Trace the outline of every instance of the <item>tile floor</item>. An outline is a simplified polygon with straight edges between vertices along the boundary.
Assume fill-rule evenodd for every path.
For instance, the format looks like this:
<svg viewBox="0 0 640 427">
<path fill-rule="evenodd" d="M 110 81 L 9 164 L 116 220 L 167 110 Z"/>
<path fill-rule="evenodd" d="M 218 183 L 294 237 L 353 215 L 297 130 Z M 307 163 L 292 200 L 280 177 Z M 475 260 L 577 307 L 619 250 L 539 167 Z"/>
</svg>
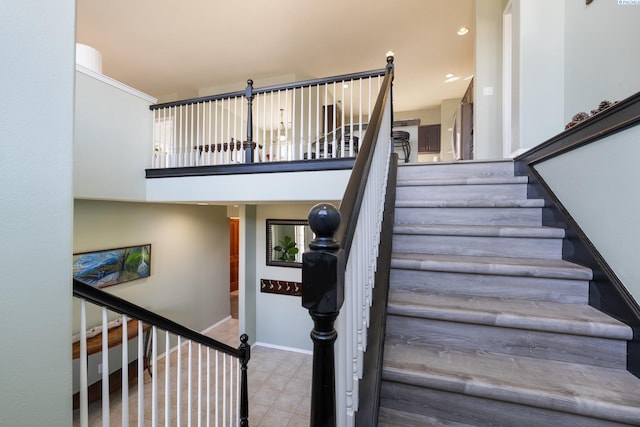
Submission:
<svg viewBox="0 0 640 427">
<path fill-rule="evenodd" d="M 309 425 L 310 401 L 310 390 L 312 366 L 312 355 L 258 346 L 253 346 L 251 350 L 251 359 L 249 363 L 249 423 L 251 427 L 300 427 Z M 238 319 L 230 318 L 206 334 L 233 347 L 238 347 Z M 158 425 L 164 425 L 164 373 L 165 361 L 161 358 L 158 362 L 158 399 L 160 407 L 158 411 Z M 120 391 L 110 394 L 110 426 L 122 425 L 121 420 L 122 404 Z M 130 386 L 129 409 L 129 425 L 137 425 L 137 385 Z M 102 425 L 101 404 L 99 401 L 89 405 L 89 426 L 98 426 Z M 186 385 L 182 384 L 181 425 L 187 425 L 186 415 L 188 407 Z M 170 425 L 178 425 L 176 398 L 172 396 Z M 152 379 L 145 371 L 145 396 L 151 396 Z M 145 425 L 151 425 L 151 404 L 145 401 Z M 187 351 L 184 349 L 182 356 L 182 371 L 186 373 L 188 368 Z M 174 372 L 178 363 L 175 351 L 170 359 L 170 366 Z M 192 412 L 197 413 L 198 404 L 197 397 L 192 397 Z M 74 426 L 79 426 L 79 410 L 74 412 Z M 192 370 L 197 371 L 197 356 L 193 355 Z M 197 396 L 197 384 L 192 384 L 193 396 Z M 206 425 L 206 415 L 202 414 L 202 425 Z M 173 372 L 170 382 L 176 382 L 176 376 Z M 200 425 L 194 414 L 193 425 Z M 214 419 L 210 422 L 215 425 Z"/>
</svg>

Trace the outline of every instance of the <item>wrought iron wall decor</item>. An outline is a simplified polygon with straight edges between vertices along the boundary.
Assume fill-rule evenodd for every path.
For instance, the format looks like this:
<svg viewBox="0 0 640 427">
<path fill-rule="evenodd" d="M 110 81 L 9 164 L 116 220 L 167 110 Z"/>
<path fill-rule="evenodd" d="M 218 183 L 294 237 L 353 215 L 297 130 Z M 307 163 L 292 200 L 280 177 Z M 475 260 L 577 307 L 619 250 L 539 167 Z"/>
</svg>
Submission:
<svg viewBox="0 0 640 427">
<path fill-rule="evenodd" d="M 260 284 L 261 292 L 266 293 L 271 293 L 285 295 L 298 296 L 302 296 L 302 282 L 296 282 L 280 280 L 265 279 L 261 279 Z"/>
</svg>

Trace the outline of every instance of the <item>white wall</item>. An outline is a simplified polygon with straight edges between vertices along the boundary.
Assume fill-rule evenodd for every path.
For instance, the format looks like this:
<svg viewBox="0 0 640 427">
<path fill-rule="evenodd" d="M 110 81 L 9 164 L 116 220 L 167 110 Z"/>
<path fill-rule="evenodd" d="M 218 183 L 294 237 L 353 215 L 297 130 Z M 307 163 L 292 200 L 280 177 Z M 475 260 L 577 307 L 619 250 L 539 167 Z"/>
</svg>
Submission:
<svg viewBox="0 0 640 427">
<path fill-rule="evenodd" d="M 302 282 L 302 269 L 298 268 L 266 266 L 266 219 L 307 219 L 309 211 L 314 204 L 278 205 L 261 205 L 257 207 L 256 226 L 256 240 L 255 251 L 257 262 L 257 276 L 254 284 L 256 292 L 256 316 L 257 332 L 256 341 L 269 344 L 312 351 L 313 345 L 309 335 L 313 327 L 313 323 L 306 309 L 302 307 L 301 297 L 264 293 L 260 292 L 260 279 L 272 279 Z"/>
<path fill-rule="evenodd" d="M 474 159 L 494 159 L 502 157 L 502 70 L 502 52 L 500 48 L 502 41 L 502 22 L 503 0 L 483 0 L 475 2 L 475 26 L 476 30 L 475 39 L 474 109 Z"/>
<path fill-rule="evenodd" d="M 568 123 L 577 112 L 589 112 L 597 107 L 602 100 L 614 101 L 624 99 L 640 90 L 640 80 L 637 73 L 640 68 L 640 55 L 638 51 L 638 40 L 640 40 L 640 5 L 618 5 L 616 1 L 606 1 L 598 0 L 587 6 L 582 1 L 565 1 L 565 51 L 564 122 Z"/>
<path fill-rule="evenodd" d="M 132 90 L 123 89 L 123 85 L 94 77 L 94 74 L 78 71 L 76 77 L 75 135 L 74 150 L 74 197 L 93 199 L 143 201 L 146 196 L 145 171 L 151 164 L 152 140 L 152 112 L 148 109 L 154 99 Z"/>
<path fill-rule="evenodd" d="M 534 147 L 564 130 L 564 103 L 565 65 L 564 28 L 565 16 L 564 3 L 557 0 L 512 0 L 513 33 L 513 96 L 512 101 L 514 129 L 517 133 L 513 134 L 512 147 L 513 152 L 519 153 Z"/>
<path fill-rule="evenodd" d="M 246 203 L 287 201 L 340 200 L 342 196 L 352 170 L 253 174 L 153 179 L 147 180 L 147 200 L 154 202 L 190 202 L 205 201 L 231 203 Z"/>
<path fill-rule="evenodd" d="M 2 349 L 0 357 L 0 424 L 4 426 L 48 426 L 61 427 L 71 425 L 71 289 L 72 165 L 75 28 L 75 2 L 71 0 L 52 2 L 27 2 L 20 0 L 3 0 L 0 4 L 0 14 L 2 23 L 0 80 L 3 84 L 0 112 L 0 136 L 2 148 L 0 174 L 0 202 L 2 209 L 0 216 L 0 284 L 3 293 L 0 301 Z"/>
<path fill-rule="evenodd" d="M 640 271 L 638 267 L 638 242 L 640 242 L 640 226 L 638 222 L 640 177 L 637 167 L 637 160 L 640 156 L 640 126 L 635 127 L 536 165 L 536 169 L 550 186 L 625 286 L 636 300 L 640 302 Z"/>
</svg>

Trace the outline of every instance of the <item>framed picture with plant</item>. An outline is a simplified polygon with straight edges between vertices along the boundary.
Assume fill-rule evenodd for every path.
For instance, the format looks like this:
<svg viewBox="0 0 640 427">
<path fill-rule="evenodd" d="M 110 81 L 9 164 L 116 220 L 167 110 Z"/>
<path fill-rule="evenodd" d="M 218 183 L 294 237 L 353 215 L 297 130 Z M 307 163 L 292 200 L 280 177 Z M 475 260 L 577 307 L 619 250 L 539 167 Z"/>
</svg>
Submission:
<svg viewBox="0 0 640 427">
<path fill-rule="evenodd" d="M 312 240 L 313 234 L 306 220 L 280 219 L 266 219 L 266 264 L 273 266 L 291 267 L 302 268 L 302 255 L 308 247 L 308 243 Z"/>
</svg>

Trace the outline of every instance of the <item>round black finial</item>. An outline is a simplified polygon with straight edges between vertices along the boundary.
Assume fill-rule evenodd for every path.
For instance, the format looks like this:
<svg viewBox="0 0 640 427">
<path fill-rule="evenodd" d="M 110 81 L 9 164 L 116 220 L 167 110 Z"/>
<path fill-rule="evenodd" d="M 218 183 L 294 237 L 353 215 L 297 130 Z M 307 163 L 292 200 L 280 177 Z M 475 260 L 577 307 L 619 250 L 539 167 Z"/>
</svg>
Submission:
<svg viewBox="0 0 640 427">
<path fill-rule="evenodd" d="M 252 79 L 248 79 L 247 82 L 247 83 L 249 86 L 253 86 L 253 81 Z"/>
<path fill-rule="evenodd" d="M 242 334 L 240 338 L 240 340 L 242 344 L 246 344 L 247 343 L 249 338 L 247 334 Z"/>
<path fill-rule="evenodd" d="M 341 215 L 338 209 L 331 204 L 327 203 L 320 203 L 311 208 L 308 218 L 310 227 L 317 237 L 309 244 L 310 248 L 317 249 L 337 249 L 339 246 L 333 237 L 339 226 L 341 219 Z"/>
</svg>

